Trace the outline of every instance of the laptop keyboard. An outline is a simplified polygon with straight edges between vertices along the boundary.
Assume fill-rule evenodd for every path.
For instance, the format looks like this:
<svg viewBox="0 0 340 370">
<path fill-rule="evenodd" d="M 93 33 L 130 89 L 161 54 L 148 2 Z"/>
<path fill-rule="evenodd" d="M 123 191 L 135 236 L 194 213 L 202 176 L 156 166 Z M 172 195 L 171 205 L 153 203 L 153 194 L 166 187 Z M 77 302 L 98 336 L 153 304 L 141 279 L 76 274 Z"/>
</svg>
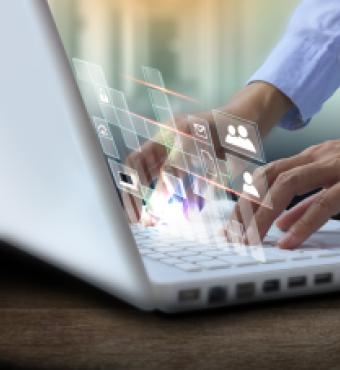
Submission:
<svg viewBox="0 0 340 370">
<path fill-rule="evenodd" d="M 321 241 L 316 241 L 308 243 L 296 250 L 292 251 L 279 249 L 276 245 L 276 241 L 274 237 L 267 237 L 263 244 L 265 257 L 265 262 L 260 262 L 247 252 L 249 247 L 242 245 L 229 243 L 222 237 L 213 237 L 203 236 L 199 238 L 200 242 L 187 240 L 182 237 L 178 237 L 170 235 L 163 229 L 158 227 L 146 228 L 140 225 L 133 225 L 132 229 L 139 251 L 143 257 L 161 262 L 187 272 L 196 272 L 204 270 L 211 270 L 228 269 L 234 267 L 240 267 L 255 266 L 263 263 L 268 264 L 273 264 L 297 261 L 306 261 L 318 258 L 329 258 L 340 257 L 340 252 L 339 241 L 337 245 L 332 245 L 331 241 L 327 244 Z"/>
</svg>

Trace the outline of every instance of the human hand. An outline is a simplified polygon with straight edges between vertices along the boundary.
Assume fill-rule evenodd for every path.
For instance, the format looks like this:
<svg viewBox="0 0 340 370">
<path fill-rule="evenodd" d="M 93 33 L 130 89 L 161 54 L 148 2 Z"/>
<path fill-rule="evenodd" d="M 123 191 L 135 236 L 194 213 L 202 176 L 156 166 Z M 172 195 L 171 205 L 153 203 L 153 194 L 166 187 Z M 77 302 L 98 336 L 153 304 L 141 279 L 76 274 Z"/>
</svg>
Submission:
<svg viewBox="0 0 340 370">
<path fill-rule="evenodd" d="M 264 238 L 269 229 L 276 219 L 277 226 L 286 233 L 278 243 L 281 248 L 290 249 L 298 247 L 333 216 L 340 212 L 340 140 L 335 140 L 311 147 L 299 154 L 290 158 L 282 159 L 267 165 L 258 172 L 255 177 L 266 176 L 269 187 L 268 195 L 272 199 L 273 209 L 261 206 L 253 206 L 254 218 L 260 238 Z M 295 196 L 303 195 L 321 188 L 318 193 L 308 198 L 283 214 L 283 212 Z M 246 201 L 240 199 L 235 211 L 235 216 L 240 214 L 241 203 Z M 244 225 L 246 229 L 249 225 Z"/>
<path fill-rule="evenodd" d="M 227 105 L 218 110 L 252 121 L 258 122 L 260 134 L 265 135 L 291 106 L 291 102 L 278 90 L 274 86 L 261 82 L 255 82 L 243 89 L 233 97 Z M 168 196 L 166 187 L 160 175 L 165 164 L 170 157 L 176 155 L 175 151 L 169 151 L 165 146 L 160 144 L 157 139 L 146 142 L 142 147 L 140 151 L 132 153 L 126 160 L 126 165 L 134 169 L 138 172 L 141 183 L 146 186 L 149 186 L 151 182 L 157 179 L 157 183 L 153 198 L 158 207 L 163 207 L 162 203 Z M 131 222 L 136 222 L 140 220 L 141 216 L 142 204 L 141 200 L 129 194 L 123 193 L 123 200 Z M 194 115 L 208 123 L 217 156 L 224 158 L 224 152 L 219 143 L 217 131 L 211 111 Z M 176 118 L 176 126 L 181 135 L 191 135 L 190 123 L 186 117 Z M 161 131 L 159 135 L 166 136 L 168 141 L 174 142 L 179 134 L 166 130 Z M 201 208 L 201 201 L 194 196 L 188 188 L 189 204 L 193 205 L 198 204 Z M 179 170 L 175 170 L 177 176 L 182 177 L 186 175 Z M 152 225 L 153 219 L 146 221 Z"/>
</svg>

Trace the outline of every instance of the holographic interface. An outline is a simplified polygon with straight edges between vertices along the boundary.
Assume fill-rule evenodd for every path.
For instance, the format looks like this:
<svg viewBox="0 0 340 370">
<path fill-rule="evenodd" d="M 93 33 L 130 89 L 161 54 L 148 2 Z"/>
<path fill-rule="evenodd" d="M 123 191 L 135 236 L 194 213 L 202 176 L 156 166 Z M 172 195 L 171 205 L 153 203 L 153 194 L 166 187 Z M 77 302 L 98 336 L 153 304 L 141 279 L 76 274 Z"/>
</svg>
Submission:
<svg viewBox="0 0 340 370">
<path fill-rule="evenodd" d="M 74 59 L 73 64 L 83 98 L 97 134 L 115 183 L 120 192 L 124 207 L 133 207 L 138 219 L 145 225 L 149 225 L 163 227 L 165 234 L 183 240 L 195 241 L 197 248 L 209 242 L 216 255 L 228 254 L 226 247 L 226 236 L 228 240 L 229 258 L 232 252 L 256 262 L 264 262 L 266 259 L 257 230 L 254 214 L 257 206 L 272 208 L 267 182 L 263 175 L 258 177 L 259 169 L 265 162 L 261 138 L 256 124 L 217 110 L 211 112 L 214 119 L 212 123 L 199 114 L 182 115 L 179 117 L 174 114 L 169 97 L 188 100 L 194 103 L 196 99 L 166 88 L 161 71 L 143 65 L 141 72 L 143 78 L 124 76 L 130 83 L 137 83 L 145 91 L 155 117 L 148 117 L 130 110 L 125 93 L 108 85 L 103 69 L 99 66 L 80 59 Z M 239 216 L 231 216 L 230 207 L 231 201 L 235 196 L 241 198 Z M 215 136 L 212 131 L 212 124 L 216 129 Z M 127 197 L 129 202 L 123 202 Z"/>
</svg>

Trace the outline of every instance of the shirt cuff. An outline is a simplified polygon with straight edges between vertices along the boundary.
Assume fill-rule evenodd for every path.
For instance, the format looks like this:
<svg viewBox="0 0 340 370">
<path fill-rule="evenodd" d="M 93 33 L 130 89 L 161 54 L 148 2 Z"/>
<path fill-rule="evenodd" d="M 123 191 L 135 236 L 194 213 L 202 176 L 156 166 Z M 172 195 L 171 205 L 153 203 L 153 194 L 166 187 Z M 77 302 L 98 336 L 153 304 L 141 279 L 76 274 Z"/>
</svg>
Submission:
<svg viewBox="0 0 340 370">
<path fill-rule="evenodd" d="M 327 39 L 324 35 L 315 33 L 309 34 L 304 34 L 302 32 L 295 34 L 291 33 L 285 36 L 277 46 L 263 65 L 252 77 L 248 82 L 261 81 L 268 82 L 276 87 L 294 102 L 295 107 L 286 114 L 279 123 L 282 127 L 290 129 L 298 129 L 306 126 L 314 115 L 321 110 L 323 103 L 333 94 L 340 84 L 340 66 L 338 53 L 332 39 Z"/>
</svg>

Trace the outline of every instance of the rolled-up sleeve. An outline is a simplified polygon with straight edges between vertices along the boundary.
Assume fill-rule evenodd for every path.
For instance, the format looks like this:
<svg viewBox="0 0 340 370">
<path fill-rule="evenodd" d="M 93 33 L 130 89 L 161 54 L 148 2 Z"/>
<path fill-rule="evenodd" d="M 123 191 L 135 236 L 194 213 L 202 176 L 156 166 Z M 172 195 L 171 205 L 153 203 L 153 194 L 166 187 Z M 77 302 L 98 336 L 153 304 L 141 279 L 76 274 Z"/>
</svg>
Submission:
<svg viewBox="0 0 340 370">
<path fill-rule="evenodd" d="M 340 0 L 304 0 L 297 9 L 291 20 L 286 33 L 263 65 L 251 78 L 249 82 L 264 81 L 275 86 L 291 99 L 295 106 L 281 121 L 280 125 L 289 129 L 297 129 L 305 126 L 316 113 L 320 111 L 325 101 L 329 99 L 340 86 Z"/>
</svg>

